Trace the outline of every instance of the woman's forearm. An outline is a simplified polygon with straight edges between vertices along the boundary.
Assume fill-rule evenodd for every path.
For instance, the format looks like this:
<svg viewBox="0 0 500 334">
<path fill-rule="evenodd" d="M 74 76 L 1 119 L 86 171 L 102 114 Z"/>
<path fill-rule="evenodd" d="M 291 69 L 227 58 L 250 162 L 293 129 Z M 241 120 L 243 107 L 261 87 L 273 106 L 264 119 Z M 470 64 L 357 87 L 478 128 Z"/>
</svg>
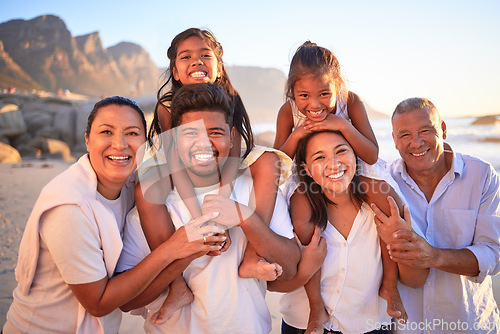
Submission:
<svg viewBox="0 0 500 334">
<path fill-rule="evenodd" d="M 182 274 L 182 273 L 193 259 L 194 258 L 187 258 L 185 259 L 177 260 L 172 263 L 166 268 L 150 283 L 148 287 L 141 292 L 138 296 L 126 303 L 121 306 L 122 311 L 127 312 L 134 309 L 142 307 L 150 303 L 156 299 L 167 287 L 176 277 Z"/>
</svg>

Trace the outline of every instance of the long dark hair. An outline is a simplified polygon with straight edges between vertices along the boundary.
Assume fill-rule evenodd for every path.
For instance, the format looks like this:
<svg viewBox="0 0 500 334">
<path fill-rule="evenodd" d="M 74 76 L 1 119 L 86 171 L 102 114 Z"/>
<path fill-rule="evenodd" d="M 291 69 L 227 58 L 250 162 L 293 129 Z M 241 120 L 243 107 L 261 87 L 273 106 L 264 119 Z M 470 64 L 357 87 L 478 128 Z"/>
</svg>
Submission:
<svg viewBox="0 0 500 334">
<path fill-rule="evenodd" d="M 321 133 L 335 133 L 345 138 L 340 131 L 326 130 L 314 132 L 308 134 L 299 141 L 296 153 L 296 169 L 299 179 L 299 188 L 296 190 L 305 193 L 312 208 L 312 215 L 310 219 L 314 224 L 319 226 L 321 229 L 325 229 L 328 220 L 327 213 L 327 205 L 337 205 L 327 198 L 320 185 L 313 180 L 313 178 L 308 175 L 305 169 L 306 161 L 307 146 L 311 138 Z M 352 202 L 359 205 L 367 199 L 367 195 L 362 190 L 358 173 L 357 168 L 349 188 L 349 194 Z"/>
<path fill-rule="evenodd" d="M 234 125 L 244 140 L 246 145 L 246 150 L 242 158 L 246 157 L 254 146 L 254 139 L 249 117 L 244 106 L 240 96 L 231 83 L 222 61 L 223 50 L 221 45 L 210 31 L 196 28 L 190 28 L 180 33 L 172 40 L 171 45 L 167 51 L 167 55 L 170 61 L 169 68 L 164 74 L 166 80 L 157 93 L 157 102 L 154 113 L 154 117 L 148 135 L 148 139 L 151 145 L 153 144 L 153 137 L 162 133 L 158 116 L 158 109 L 162 107 L 170 111 L 171 103 L 174 95 L 179 88 L 182 87 L 182 83 L 173 77 L 173 70 L 175 67 L 175 62 L 179 44 L 191 37 L 198 37 L 205 41 L 211 48 L 215 55 L 220 66 L 220 74 L 215 82 L 224 88 L 233 100 L 234 110 Z M 170 89 L 165 92 L 170 82 Z"/>
</svg>

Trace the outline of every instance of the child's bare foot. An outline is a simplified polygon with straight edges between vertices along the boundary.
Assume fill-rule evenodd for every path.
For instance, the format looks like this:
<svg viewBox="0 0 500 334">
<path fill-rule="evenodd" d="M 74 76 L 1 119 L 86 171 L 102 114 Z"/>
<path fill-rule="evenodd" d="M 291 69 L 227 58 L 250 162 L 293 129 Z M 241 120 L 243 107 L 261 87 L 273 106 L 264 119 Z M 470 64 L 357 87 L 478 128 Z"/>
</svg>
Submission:
<svg viewBox="0 0 500 334">
<path fill-rule="evenodd" d="M 324 327 L 322 322 L 318 320 L 319 321 L 315 321 L 309 322 L 306 330 L 305 334 L 323 334 L 324 332 Z"/>
<path fill-rule="evenodd" d="M 169 292 L 167 296 L 160 309 L 155 313 L 151 317 L 150 321 L 155 324 L 160 325 L 164 323 L 171 318 L 176 311 L 189 304 L 195 299 L 193 294 L 185 282 L 182 279 L 182 283 L 177 283 L 173 289 L 172 286 L 176 281 L 172 282 Z"/>
<path fill-rule="evenodd" d="M 243 261 L 240 265 L 239 269 L 239 273 L 240 277 L 247 278 L 255 278 L 268 281 L 273 281 L 277 279 L 282 273 L 282 268 L 279 264 L 275 263 L 270 263 L 261 257 L 257 263 L 252 263 L 252 261 Z"/>
<path fill-rule="evenodd" d="M 158 311 L 151 315 L 150 322 L 157 325 L 160 325 L 164 323 L 168 320 L 166 312 L 167 313 L 168 311 L 162 306 Z M 172 315 L 168 316 L 171 317 L 171 316 Z"/>
<path fill-rule="evenodd" d="M 406 312 L 397 287 L 389 288 L 385 288 L 382 286 L 379 291 L 379 295 L 387 301 L 387 314 L 392 317 L 406 324 L 408 317 Z"/>
<path fill-rule="evenodd" d="M 322 334 L 324 333 L 324 329 L 323 324 L 319 321 L 315 321 L 309 323 L 307 328 L 305 334 Z"/>
<path fill-rule="evenodd" d="M 323 325 L 329 320 L 329 316 L 325 308 L 323 307 L 322 309 L 317 312 L 315 312 L 311 311 L 309 319 L 309 321 L 305 334 L 323 334 L 324 332 L 324 327 Z"/>
</svg>

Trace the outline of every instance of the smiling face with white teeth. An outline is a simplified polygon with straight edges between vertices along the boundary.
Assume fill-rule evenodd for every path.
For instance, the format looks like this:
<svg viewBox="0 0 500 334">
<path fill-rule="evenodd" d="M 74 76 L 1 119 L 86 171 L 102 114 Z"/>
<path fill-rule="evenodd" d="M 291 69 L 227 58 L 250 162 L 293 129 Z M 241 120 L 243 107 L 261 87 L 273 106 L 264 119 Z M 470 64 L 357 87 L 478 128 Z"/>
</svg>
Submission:
<svg viewBox="0 0 500 334">
<path fill-rule="evenodd" d="M 219 73 L 219 63 L 216 56 L 208 43 L 200 37 L 192 36 L 181 42 L 178 47 L 175 61 L 175 65 L 172 70 L 172 74 L 175 80 L 180 81 L 183 85 L 199 83 L 215 82 Z"/>
<path fill-rule="evenodd" d="M 444 140 L 446 137 L 446 126 L 436 111 L 432 111 L 417 109 L 403 112 L 394 115 L 392 122 L 393 128 L 393 137 L 396 148 L 405 162 L 408 173 L 412 176 L 416 173 L 442 174 L 447 171 L 444 150 Z"/>
<path fill-rule="evenodd" d="M 226 121 L 225 115 L 221 112 L 213 111 L 192 111 L 183 114 L 180 126 L 176 128 L 175 140 L 179 156 L 192 182 L 195 187 L 203 187 L 212 185 L 219 182 L 219 173 L 218 169 L 222 170 L 231 149 L 234 130 L 230 130 L 229 125 Z"/>
<path fill-rule="evenodd" d="M 333 111 L 336 101 L 335 85 L 329 78 L 327 75 L 320 76 L 308 75 L 296 81 L 293 87 L 293 94 L 298 110 L 308 118 L 313 121 L 323 121 L 329 113 Z"/>
<path fill-rule="evenodd" d="M 98 110 L 90 128 L 90 132 L 85 134 L 85 141 L 91 164 L 97 176 L 98 183 L 97 190 L 100 194 L 109 199 L 114 199 L 119 195 L 120 191 L 128 177 L 132 174 L 136 167 L 136 153 L 138 149 L 145 141 L 145 131 L 140 114 L 129 106 L 112 104 L 107 106 L 102 107 Z"/>
<path fill-rule="evenodd" d="M 349 194 L 349 187 L 356 171 L 356 157 L 352 148 L 346 140 L 339 134 L 331 132 L 321 132 L 310 138 L 306 148 L 305 160 L 306 164 L 305 169 L 308 174 L 323 190 L 326 196 L 331 200 L 336 196 Z"/>
</svg>

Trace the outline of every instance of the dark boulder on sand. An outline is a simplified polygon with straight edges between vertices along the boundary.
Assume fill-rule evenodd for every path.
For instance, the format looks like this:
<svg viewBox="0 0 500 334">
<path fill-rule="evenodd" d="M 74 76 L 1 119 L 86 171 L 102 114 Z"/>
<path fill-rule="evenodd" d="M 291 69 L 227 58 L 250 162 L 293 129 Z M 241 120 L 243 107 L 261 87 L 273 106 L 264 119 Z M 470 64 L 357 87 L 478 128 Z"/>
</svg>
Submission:
<svg viewBox="0 0 500 334">
<path fill-rule="evenodd" d="M 26 125 L 24 121 L 22 113 L 18 106 L 14 104 L 5 104 L 0 102 L 0 136 L 14 136 L 22 134 L 26 131 Z"/>
<path fill-rule="evenodd" d="M 2 142 L 0 142 L 0 163 L 16 163 L 21 162 L 21 157 L 18 151 L 14 148 L 13 147 Z"/>
<path fill-rule="evenodd" d="M 471 124 L 472 125 L 493 125 L 500 124 L 500 120 L 498 120 L 497 116 L 493 115 L 488 115 L 490 116 L 484 116 L 476 118 Z"/>
<path fill-rule="evenodd" d="M 500 137 L 487 137 L 480 141 L 487 143 L 500 143 Z"/>
</svg>

